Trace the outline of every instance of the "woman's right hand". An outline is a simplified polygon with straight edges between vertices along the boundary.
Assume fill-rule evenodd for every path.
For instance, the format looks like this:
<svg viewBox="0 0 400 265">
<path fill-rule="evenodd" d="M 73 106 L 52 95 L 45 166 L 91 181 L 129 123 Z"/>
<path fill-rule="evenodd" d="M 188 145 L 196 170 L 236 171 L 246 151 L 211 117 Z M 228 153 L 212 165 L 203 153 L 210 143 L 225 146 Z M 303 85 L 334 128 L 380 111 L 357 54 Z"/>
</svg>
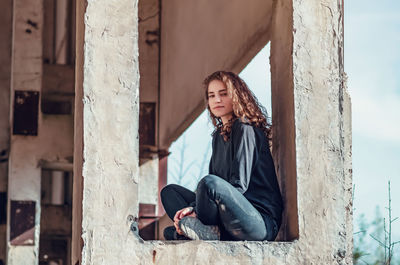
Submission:
<svg viewBox="0 0 400 265">
<path fill-rule="evenodd" d="M 178 234 L 183 235 L 183 233 L 179 227 L 179 222 L 183 217 L 187 216 L 192 215 L 195 217 L 197 215 L 195 215 L 193 207 L 187 207 L 177 211 L 174 217 L 174 225 Z"/>
</svg>

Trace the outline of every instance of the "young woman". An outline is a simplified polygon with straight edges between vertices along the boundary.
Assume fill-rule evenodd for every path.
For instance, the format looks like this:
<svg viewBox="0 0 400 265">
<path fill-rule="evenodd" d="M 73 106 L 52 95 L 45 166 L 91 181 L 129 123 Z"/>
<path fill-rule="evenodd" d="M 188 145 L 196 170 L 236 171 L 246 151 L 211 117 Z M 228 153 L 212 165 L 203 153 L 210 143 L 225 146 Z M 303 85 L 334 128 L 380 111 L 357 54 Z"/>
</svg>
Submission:
<svg viewBox="0 0 400 265">
<path fill-rule="evenodd" d="M 183 187 L 173 184 L 167 185 L 161 192 L 162 203 L 168 215 L 174 222 L 174 227 L 167 227 L 164 231 L 164 235 L 167 240 L 177 239 L 224 240 L 274 240 L 279 230 L 283 205 L 274 165 L 269 148 L 270 128 L 264 110 L 242 79 L 232 72 L 218 71 L 209 76 L 204 80 L 205 96 L 209 113 L 215 129 L 212 135 L 212 155 L 209 167 L 209 173 L 199 182 L 195 193 Z"/>
</svg>

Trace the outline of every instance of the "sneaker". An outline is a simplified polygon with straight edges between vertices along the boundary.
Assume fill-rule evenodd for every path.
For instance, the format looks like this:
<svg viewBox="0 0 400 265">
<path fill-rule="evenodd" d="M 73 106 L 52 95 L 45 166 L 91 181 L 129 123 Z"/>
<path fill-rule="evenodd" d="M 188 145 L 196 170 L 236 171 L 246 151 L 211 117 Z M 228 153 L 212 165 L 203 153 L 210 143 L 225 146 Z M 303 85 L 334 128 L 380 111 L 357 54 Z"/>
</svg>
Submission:
<svg viewBox="0 0 400 265">
<path fill-rule="evenodd" d="M 187 237 L 194 240 L 220 240 L 220 230 L 218 226 L 214 225 L 204 225 L 198 218 L 190 217 L 183 217 L 179 222 L 179 226 L 180 228 Z"/>
<path fill-rule="evenodd" d="M 176 230 L 174 226 L 169 226 L 164 229 L 163 233 L 165 240 L 190 240 L 190 239 L 183 235 L 179 235 Z"/>
</svg>

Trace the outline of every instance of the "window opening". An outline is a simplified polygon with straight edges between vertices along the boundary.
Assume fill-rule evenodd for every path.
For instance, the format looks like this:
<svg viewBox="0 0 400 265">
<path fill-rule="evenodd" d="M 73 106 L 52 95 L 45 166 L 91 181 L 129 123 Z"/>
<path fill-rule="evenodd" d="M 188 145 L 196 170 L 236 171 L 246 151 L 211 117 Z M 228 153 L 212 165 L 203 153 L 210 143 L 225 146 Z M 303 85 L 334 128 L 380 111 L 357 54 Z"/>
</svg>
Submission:
<svg viewBox="0 0 400 265">
<path fill-rule="evenodd" d="M 177 184 L 185 187 L 193 191 L 196 189 L 197 184 L 201 178 L 208 174 L 209 161 L 211 157 L 211 134 L 214 129 L 209 119 L 208 110 L 205 110 L 192 124 L 171 146 L 169 150 L 171 153 L 168 158 L 168 184 Z M 242 71 L 239 75 L 246 83 L 251 91 L 255 94 L 260 104 L 266 108 L 270 120 L 272 115 L 271 106 L 271 83 L 269 59 L 270 47 L 268 43 L 251 61 Z"/>
</svg>

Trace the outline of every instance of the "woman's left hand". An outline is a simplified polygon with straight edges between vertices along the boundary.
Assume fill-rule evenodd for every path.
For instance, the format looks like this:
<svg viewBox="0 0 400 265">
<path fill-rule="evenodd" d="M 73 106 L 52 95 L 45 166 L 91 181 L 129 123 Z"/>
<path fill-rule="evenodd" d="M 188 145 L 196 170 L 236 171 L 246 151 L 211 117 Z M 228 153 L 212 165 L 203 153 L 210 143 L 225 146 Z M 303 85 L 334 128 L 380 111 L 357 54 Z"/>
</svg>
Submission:
<svg viewBox="0 0 400 265">
<path fill-rule="evenodd" d="M 193 207 L 187 207 L 182 209 L 178 211 L 177 211 L 174 217 L 174 225 L 178 233 L 178 234 L 182 235 L 183 234 L 179 227 L 179 222 L 183 217 L 188 216 L 195 217 L 197 216 L 195 212 L 194 211 Z"/>
</svg>

